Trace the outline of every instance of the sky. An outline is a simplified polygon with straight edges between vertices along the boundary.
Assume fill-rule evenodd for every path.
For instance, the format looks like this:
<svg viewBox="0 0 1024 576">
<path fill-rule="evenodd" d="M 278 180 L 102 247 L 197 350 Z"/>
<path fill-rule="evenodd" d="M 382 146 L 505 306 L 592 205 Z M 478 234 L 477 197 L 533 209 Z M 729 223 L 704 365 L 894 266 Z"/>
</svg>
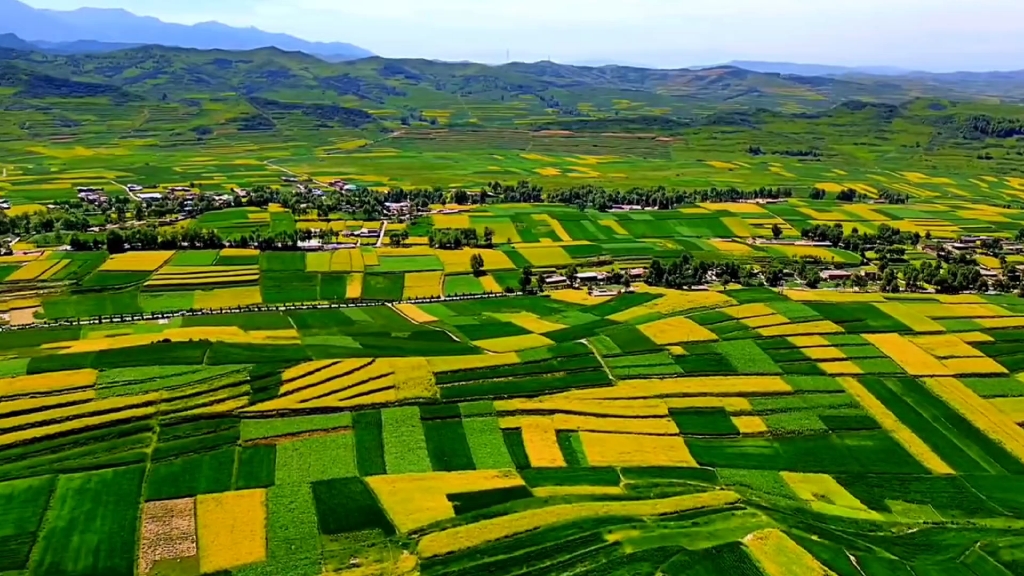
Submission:
<svg viewBox="0 0 1024 576">
<path fill-rule="evenodd" d="M 553 60 L 566 63 L 617 63 L 669 68 L 722 63 L 732 60 L 780 61 L 840 65 L 882 65 L 931 71 L 1024 69 L 1024 0 L 425 0 L 26 0 L 36 8 L 72 9 L 84 6 L 122 9 L 172 22 L 188 24 L 213 20 L 236 26 L 254 26 L 268 31 L 288 33 L 308 40 L 350 42 L 386 57 L 419 57 L 454 61 L 505 62 L 507 53 L 515 61 Z"/>
</svg>

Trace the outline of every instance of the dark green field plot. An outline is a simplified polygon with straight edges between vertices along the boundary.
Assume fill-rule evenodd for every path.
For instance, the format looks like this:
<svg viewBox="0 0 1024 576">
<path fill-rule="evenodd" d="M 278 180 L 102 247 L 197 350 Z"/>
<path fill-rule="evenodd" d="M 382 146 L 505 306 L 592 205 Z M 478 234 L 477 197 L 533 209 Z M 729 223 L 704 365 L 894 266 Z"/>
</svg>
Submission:
<svg viewBox="0 0 1024 576">
<path fill-rule="evenodd" d="M 360 478 L 341 478 L 318 482 L 312 485 L 318 523 L 321 533 L 327 535 L 335 535 L 368 530 L 381 530 L 388 534 L 394 534 L 395 530 L 370 488 Z"/>
<path fill-rule="evenodd" d="M 671 415 L 681 433 L 685 435 L 708 436 L 739 436 L 739 431 L 727 413 L 724 409 L 703 409 L 699 410 L 672 410 Z"/>
<path fill-rule="evenodd" d="M 30 566 L 30 572 L 36 574 L 52 574 L 130 576 L 135 574 L 139 506 L 145 467 L 131 467 L 60 478 L 34 551 L 35 560 Z"/>
<path fill-rule="evenodd" d="M 391 301 L 398 301 L 402 299 L 404 284 L 404 274 L 366 274 L 364 277 L 362 297 L 368 300 Z"/>
<path fill-rule="evenodd" d="M 15 571 L 25 569 L 29 560 L 29 554 L 36 541 L 37 534 L 48 506 L 50 498 L 55 486 L 55 479 L 51 477 L 45 477 L 0 484 L 0 571 Z"/>
<path fill-rule="evenodd" d="M 456 276 L 446 276 L 444 282 L 444 292 L 446 296 L 451 296 L 471 294 L 482 294 L 485 290 L 478 277 L 470 275 L 458 275 Z"/>
<path fill-rule="evenodd" d="M 319 299 L 320 291 L 320 275 L 297 271 L 295 272 L 267 272 L 261 275 L 260 286 L 263 302 L 270 304 L 277 304 L 303 302 L 314 302 Z"/>
<path fill-rule="evenodd" d="M 304 272 L 306 268 L 305 252 L 264 252 L 260 257 L 260 269 L 267 272 Z"/>
</svg>

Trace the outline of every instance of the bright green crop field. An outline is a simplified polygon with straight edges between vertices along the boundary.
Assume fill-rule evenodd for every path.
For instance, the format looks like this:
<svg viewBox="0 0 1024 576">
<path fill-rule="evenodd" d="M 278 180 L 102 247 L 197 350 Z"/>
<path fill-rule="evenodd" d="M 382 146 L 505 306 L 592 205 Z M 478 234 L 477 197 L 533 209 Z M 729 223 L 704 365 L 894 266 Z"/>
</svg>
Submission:
<svg viewBox="0 0 1024 576">
<path fill-rule="evenodd" d="M 802 575 L 1024 575 L 1024 309 L 1019 242 L 1024 228 L 1024 113 L 1013 85 L 993 78 L 966 87 L 948 79 L 804 79 L 725 68 L 665 71 L 517 63 L 499 67 L 379 58 L 337 64 L 271 49 L 240 53 L 146 47 L 107 54 L 64 56 L 5 52 L 0 78 L 0 194 L 5 255 L 0 255 L 0 576 L 25 576 Z M 604 272 L 623 280 L 607 292 L 527 282 L 577 271 Z M 202 193 L 196 210 L 164 200 L 148 208 L 127 192 L 130 183 L 158 193 L 181 185 Z M 318 201 L 283 178 L 320 188 L 339 178 L 364 189 Z M 386 217 L 381 197 L 416 201 L 423 214 Z M 79 186 L 105 187 L 110 206 L 83 206 L 76 199 Z M 298 250 L 300 237 L 339 240 L 330 250 Z M 264 204 L 232 191 L 237 188 L 276 192 Z M 821 271 L 850 271 L 850 281 L 821 281 Z"/>
</svg>

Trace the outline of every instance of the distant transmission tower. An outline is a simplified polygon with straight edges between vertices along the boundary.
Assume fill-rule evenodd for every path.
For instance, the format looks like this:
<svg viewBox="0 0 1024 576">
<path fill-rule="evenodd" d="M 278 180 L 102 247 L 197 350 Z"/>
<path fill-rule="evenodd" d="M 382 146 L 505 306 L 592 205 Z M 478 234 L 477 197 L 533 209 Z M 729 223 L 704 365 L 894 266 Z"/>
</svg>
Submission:
<svg viewBox="0 0 1024 576">
<path fill-rule="evenodd" d="M 510 55 L 510 49 L 507 49 L 506 56 L 506 63 L 511 62 Z"/>
</svg>

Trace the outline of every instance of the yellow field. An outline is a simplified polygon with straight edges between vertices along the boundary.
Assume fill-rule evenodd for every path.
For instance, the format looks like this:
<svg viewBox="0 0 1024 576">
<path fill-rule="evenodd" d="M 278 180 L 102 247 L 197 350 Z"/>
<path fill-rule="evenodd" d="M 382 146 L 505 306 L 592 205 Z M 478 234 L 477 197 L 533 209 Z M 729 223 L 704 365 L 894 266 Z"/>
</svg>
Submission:
<svg viewBox="0 0 1024 576">
<path fill-rule="evenodd" d="M 730 376 L 728 377 L 707 377 L 673 378 L 650 380 L 631 380 L 623 381 L 614 386 L 565 392 L 549 396 L 558 399 L 587 400 L 639 399 L 644 398 L 700 396 L 712 396 L 731 397 L 793 393 L 792 387 L 781 378 L 772 376 Z"/>
<path fill-rule="evenodd" d="M 209 573 L 232 569 L 266 560 L 266 523 L 267 515 L 265 490 L 250 490 L 246 491 L 199 496 L 196 501 L 196 511 L 200 568 L 203 573 Z"/>
<path fill-rule="evenodd" d="M 736 214 L 766 214 L 767 212 L 764 208 L 756 204 L 737 202 L 724 202 L 720 203 L 701 203 L 697 205 L 704 209 L 712 211 L 724 211 Z"/>
<path fill-rule="evenodd" d="M 193 327 L 189 328 L 170 328 L 156 333 L 127 335 L 45 344 L 43 348 L 59 350 L 63 354 L 109 350 L 146 345 L 166 340 L 174 342 L 186 342 L 192 340 L 208 340 L 218 342 L 246 344 L 296 344 L 300 342 L 299 333 L 294 330 L 266 331 L 247 332 L 237 327 Z"/>
<path fill-rule="evenodd" d="M 566 328 L 566 326 L 545 320 L 534 314 L 526 312 L 518 312 L 516 313 L 494 313 L 493 316 L 505 322 L 509 322 L 517 325 L 536 334 L 544 334 Z"/>
<path fill-rule="evenodd" d="M 771 247 L 781 252 L 786 256 L 791 258 L 808 257 L 820 258 L 824 262 L 831 262 L 838 257 L 827 249 L 813 246 L 780 245 L 776 245 Z"/>
<path fill-rule="evenodd" d="M 960 376 L 979 375 L 1008 374 L 1008 370 L 997 362 L 987 357 L 979 358 L 955 358 L 944 360 L 943 363 L 950 372 L 954 375 Z"/>
<path fill-rule="evenodd" d="M 199 309 L 210 308 L 226 308 L 234 306 L 245 306 L 262 303 L 261 291 L 258 286 L 251 287 L 229 288 L 206 291 L 195 291 L 194 307 Z"/>
<path fill-rule="evenodd" d="M 503 290 L 501 286 L 494 277 L 489 275 L 486 275 L 479 278 L 479 280 L 485 292 L 492 293 L 497 293 Z"/>
<path fill-rule="evenodd" d="M 394 306 L 396 310 L 414 322 L 424 324 L 438 321 L 438 319 L 424 311 L 416 305 L 410 304 L 398 304 Z"/>
<path fill-rule="evenodd" d="M 754 435 L 767 433 L 769 429 L 766 423 L 759 416 L 733 416 L 730 418 L 741 434 L 748 435 Z"/>
<path fill-rule="evenodd" d="M 36 280 L 43 281 L 48 280 L 54 276 L 63 269 L 70 265 L 72 261 L 67 259 L 62 260 L 58 260 L 55 265 L 51 267 L 40 275 Z"/>
<path fill-rule="evenodd" d="M 44 253 L 40 252 L 38 253 L 0 256 L 0 264 L 18 264 L 35 261 L 41 257 Z"/>
<path fill-rule="evenodd" d="M 558 523 L 586 518 L 609 516 L 659 516 L 691 510 L 724 506 L 740 502 L 740 496 L 728 490 L 708 493 L 687 495 L 657 500 L 613 502 L 590 502 L 560 505 L 516 513 L 446 530 L 428 535 L 420 541 L 418 549 L 421 556 L 426 558 L 448 554 L 496 541 Z"/>
<path fill-rule="evenodd" d="M 610 316 L 609 319 L 620 322 L 626 322 L 630 319 L 652 313 L 656 313 L 668 316 L 680 312 L 704 308 L 711 308 L 735 305 L 736 301 L 723 293 L 714 291 L 690 291 L 686 292 L 638 284 L 633 287 L 637 292 L 661 295 L 661 298 Z"/>
<path fill-rule="evenodd" d="M 480 355 L 472 356 L 438 357 L 430 357 L 426 359 L 430 367 L 435 371 L 450 371 L 468 369 L 484 368 L 519 363 L 518 355 L 513 352 L 512 353 Z"/>
<path fill-rule="evenodd" d="M 721 217 L 721 222 L 727 226 L 734 237 L 741 238 L 749 238 L 759 236 L 758 231 L 744 219 L 739 217 Z"/>
<path fill-rule="evenodd" d="M 862 369 L 853 362 L 849 361 L 837 361 L 835 362 L 821 362 L 817 364 L 825 373 L 831 376 L 846 375 L 858 375 L 864 373 Z"/>
<path fill-rule="evenodd" d="M 373 476 L 365 479 L 377 496 L 398 530 L 404 533 L 415 530 L 439 521 L 455 517 L 455 511 L 447 498 L 448 494 L 470 492 L 522 486 L 524 482 L 515 472 L 510 470 L 494 471 L 482 471 L 446 472 L 418 474 Z"/>
<path fill-rule="evenodd" d="M 617 220 L 611 219 L 606 219 L 602 220 L 599 220 L 598 223 L 609 228 L 613 233 L 618 235 L 629 236 L 628 232 Z"/>
<path fill-rule="evenodd" d="M 88 389 L 83 391 L 73 391 L 69 393 L 51 395 L 39 397 L 21 397 L 5 401 L 0 398 L 0 414 L 8 414 L 18 412 L 37 412 L 56 406 L 74 403 L 85 403 L 96 399 L 95 389 Z"/>
<path fill-rule="evenodd" d="M 861 513 L 861 517 L 865 516 L 878 519 L 879 515 L 872 511 L 849 492 L 831 476 L 824 474 L 781 472 L 781 476 L 795 493 L 803 500 L 811 504 L 812 508 L 824 511 L 833 506 L 847 509 Z"/>
<path fill-rule="evenodd" d="M 223 248 L 218 255 L 226 257 L 252 257 L 260 255 L 260 251 L 255 249 L 226 248 Z"/>
<path fill-rule="evenodd" d="M 406 273 L 403 291 L 403 299 L 438 298 L 442 293 L 442 288 L 443 272 L 414 272 L 416 273 Z"/>
<path fill-rule="evenodd" d="M 1024 327 L 1024 318 L 1020 317 L 1006 317 L 1002 318 L 981 318 L 973 320 L 983 327 L 991 329 L 1009 328 Z"/>
<path fill-rule="evenodd" d="M 808 336 L 793 336 L 787 337 L 787 340 L 795 346 L 799 348 L 828 347 L 832 345 L 825 337 L 818 335 L 810 335 Z M 808 351 L 804 350 L 805 354 Z"/>
<path fill-rule="evenodd" d="M 434 214 L 430 216 L 433 221 L 434 228 L 441 229 L 460 229 L 471 228 L 469 214 Z"/>
<path fill-rule="evenodd" d="M 760 335 L 768 337 L 829 334 L 844 333 L 844 329 L 830 321 L 816 321 L 797 324 L 790 324 L 775 326 L 764 327 L 757 330 Z"/>
<path fill-rule="evenodd" d="M 839 360 L 846 359 L 846 355 L 838 348 L 830 346 L 822 346 L 806 348 L 801 350 L 809 359 L 822 361 L 827 360 Z"/>
<path fill-rule="evenodd" d="M 88 387 L 94 385 L 98 376 L 98 371 L 90 369 L 43 374 L 22 376 L 11 378 L 0 379 L 0 399 L 5 397 L 26 395 Z"/>
<path fill-rule="evenodd" d="M 689 319 L 684 317 L 674 317 L 653 322 L 639 326 L 640 331 L 642 332 L 655 343 L 661 345 L 714 341 L 719 340 L 717 335 Z"/>
<path fill-rule="evenodd" d="M 523 441 L 531 466 L 536 468 L 545 467 L 564 467 L 566 464 L 557 441 L 556 432 L 552 419 L 545 417 L 523 417 L 515 422 L 521 427 Z"/>
<path fill-rule="evenodd" d="M 564 228 L 560 222 L 547 214 L 535 214 L 533 217 L 534 219 L 545 223 L 549 225 L 554 233 L 558 236 L 561 241 L 566 242 L 571 242 L 573 239 Z"/>
<path fill-rule="evenodd" d="M 681 436 L 652 436 L 628 434 L 593 432 L 580 432 L 580 437 L 590 466 L 629 467 L 662 466 L 670 467 L 675 466 L 698 467 Z"/>
<path fill-rule="evenodd" d="M 103 264 L 99 269 L 101 271 L 127 271 L 150 272 L 154 271 L 162 266 L 174 255 L 174 251 L 153 251 L 151 252 L 133 252 L 113 255 L 107 260 Z"/>
<path fill-rule="evenodd" d="M 996 398 L 988 401 L 992 404 L 1016 423 L 1024 425 L 1024 398 Z"/>
<path fill-rule="evenodd" d="M 534 266 L 540 268 L 548 268 L 567 265 L 572 263 L 572 258 L 567 254 L 563 248 L 556 246 L 547 247 L 540 244 L 536 244 L 529 247 L 517 248 L 517 251 L 524 257 Z"/>
<path fill-rule="evenodd" d="M 722 408 L 731 414 L 737 414 L 750 413 L 753 409 L 749 400 L 741 397 L 701 397 L 675 397 L 663 398 L 662 400 L 669 409 Z"/>
<path fill-rule="evenodd" d="M 892 359 L 910 375 L 919 376 L 944 376 L 953 375 L 952 371 L 941 362 L 903 336 L 896 334 L 865 334 L 863 337 Z"/>
<path fill-rule="evenodd" d="M 278 397 L 245 409 L 244 412 L 270 412 L 295 409 L 346 407 L 354 398 L 365 400 L 365 396 L 376 393 L 384 393 L 392 401 L 397 401 L 397 395 L 395 391 L 394 372 L 387 361 L 373 361 L 369 359 L 351 359 L 339 362 L 318 372 L 286 382 L 282 386 Z"/>
<path fill-rule="evenodd" d="M 976 427 L 1005 448 L 1019 460 L 1024 462 L 1024 430 L 1011 418 L 993 404 L 983 399 L 958 380 L 954 378 L 928 378 L 923 380 L 928 388 L 968 420 Z"/>
<path fill-rule="evenodd" d="M 364 276 L 362 273 L 355 273 L 347 275 L 347 282 L 346 299 L 359 299 L 362 295 L 363 282 Z"/>
<path fill-rule="evenodd" d="M 802 302 L 821 302 L 832 303 L 855 302 L 885 302 L 883 294 L 877 293 L 845 292 L 825 290 L 807 290 L 795 289 L 785 291 L 785 296 L 795 301 Z"/>
<path fill-rule="evenodd" d="M 980 343 L 989 343 L 994 341 L 993 337 L 987 334 L 980 332 L 969 332 L 965 333 L 960 333 L 956 336 L 962 341 L 969 344 Z"/>
<path fill-rule="evenodd" d="M 755 317 L 768 316 L 777 314 L 778 313 L 766 304 L 760 303 L 747 304 L 725 308 L 721 311 L 737 319 L 746 319 Z"/>
<path fill-rule="evenodd" d="M 498 413 L 507 412 L 525 413 L 534 412 L 550 413 L 555 412 L 569 412 L 588 415 L 632 418 L 665 416 L 669 416 L 668 407 L 664 401 L 658 399 L 620 400 L 562 400 L 546 397 L 500 400 L 494 402 L 495 409 Z"/>
<path fill-rule="evenodd" d="M 985 357 L 985 355 L 972 347 L 957 336 L 953 335 L 934 335 L 932 336 L 926 336 L 908 337 L 909 340 L 933 356 L 944 359 L 947 358 L 974 358 Z"/>
<path fill-rule="evenodd" d="M 773 314 L 768 316 L 763 316 L 744 319 L 740 322 L 747 326 L 755 329 L 789 324 L 789 320 L 780 314 Z"/>
<path fill-rule="evenodd" d="M 120 422 L 126 422 L 150 417 L 156 413 L 156 406 L 148 406 L 140 408 L 118 411 L 95 416 L 85 417 L 44 426 L 39 426 L 29 429 L 0 435 L 0 446 L 6 446 L 35 441 L 52 436 L 69 434 L 73 432 L 92 429 Z"/>
<path fill-rule="evenodd" d="M 356 249 L 348 249 L 338 250 L 330 253 L 330 270 L 336 272 L 363 272 L 365 269 L 365 264 L 362 253 L 358 248 Z"/>
<path fill-rule="evenodd" d="M 710 244 L 716 249 L 722 252 L 729 253 L 735 253 L 744 254 L 753 252 L 753 249 L 748 245 L 743 243 L 726 240 L 708 240 L 709 245 Z"/>
<path fill-rule="evenodd" d="M 944 332 L 945 328 L 940 324 L 915 309 L 909 307 L 897 302 L 887 302 L 874 305 L 884 312 L 903 323 L 916 332 Z"/>
<path fill-rule="evenodd" d="M 173 287 L 177 286 L 184 287 L 199 287 L 209 285 L 228 284 L 251 283 L 258 282 L 260 277 L 258 271 L 219 276 L 157 276 L 145 283 L 147 287 Z"/>
<path fill-rule="evenodd" d="M 602 296 L 598 297 L 590 295 L 589 291 L 581 290 L 557 290 L 559 291 L 549 292 L 547 294 L 551 299 L 563 302 L 585 306 L 592 306 L 606 302 L 612 297 L 606 296 Z"/>
<path fill-rule="evenodd" d="M 834 576 L 833 572 L 822 565 L 810 554 L 784 533 L 776 529 L 766 529 L 751 534 L 744 539 L 744 543 L 755 559 L 768 576 Z"/>
<path fill-rule="evenodd" d="M 555 431 L 584 431 L 652 435 L 667 435 L 674 436 L 680 433 L 673 420 L 667 417 L 661 418 L 610 417 L 591 415 L 565 414 L 555 414 L 551 416 L 516 416 L 504 417 L 499 420 L 500 427 L 504 429 L 513 428 L 521 428 L 526 423 L 541 419 L 549 420 Z"/>
<path fill-rule="evenodd" d="M 472 271 L 470 260 L 474 254 L 482 255 L 485 270 L 493 271 L 514 270 L 515 266 L 504 252 L 496 250 L 474 249 L 464 249 L 462 250 L 437 250 L 432 252 L 442 261 L 445 274 L 457 274 L 468 273 Z"/>
<path fill-rule="evenodd" d="M 906 305 L 914 311 L 930 318 L 977 318 L 1014 316 L 1010 312 L 996 305 L 990 304 L 958 304 L 916 302 Z"/>
<path fill-rule="evenodd" d="M 64 267 L 71 261 L 67 260 L 54 261 L 52 260 L 34 260 L 22 266 L 3 281 L 8 282 L 26 282 L 33 281 L 40 277 L 56 266 Z"/>
<path fill-rule="evenodd" d="M 121 398 L 115 397 L 111 398 L 95 399 L 85 403 L 66 406 L 58 406 L 47 409 L 39 410 L 4 418 L 0 417 L 0 431 L 12 430 L 22 428 L 38 427 L 49 423 L 62 422 L 86 418 L 96 413 L 113 412 L 154 404 L 161 398 L 157 393 Z"/>
<path fill-rule="evenodd" d="M 475 341 L 472 344 L 491 352 L 512 352 L 553 345 L 554 342 L 538 334 L 529 334 L 531 335 L 514 336 Z"/>
<path fill-rule="evenodd" d="M 862 385 L 855 378 L 840 378 L 839 382 L 878 423 L 885 430 L 913 456 L 934 474 L 955 474 L 954 470 L 947 464 L 909 428 L 904 424 Z"/>
<path fill-rule="evenodd" d="M 531 491 L 535 497 L 551 497 L 581 495 L 619 495 L 623 494 L 622 488 L 615 486 L 553 486 L 551 487 L 544 487 L 532 488 Z"/>
<path fill-rule="evenodd" d="M 432 398 L 437 396 L 436 382 L 429 364 L 425 358 L 415 358 L 398 358 L 379 360 L 377 362 L 384 362 L 394 373 L 394 383 L 398 400 Z"/>
</svg>

